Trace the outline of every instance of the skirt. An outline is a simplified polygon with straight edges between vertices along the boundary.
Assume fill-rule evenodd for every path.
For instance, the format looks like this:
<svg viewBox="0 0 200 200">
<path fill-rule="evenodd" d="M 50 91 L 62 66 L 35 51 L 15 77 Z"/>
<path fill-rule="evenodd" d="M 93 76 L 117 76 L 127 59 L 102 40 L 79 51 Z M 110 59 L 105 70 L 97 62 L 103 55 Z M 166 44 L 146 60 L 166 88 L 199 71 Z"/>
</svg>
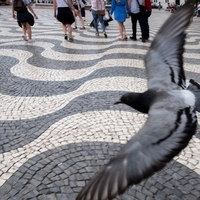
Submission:
<svg viewBox="0 0 200 200">
<path fill-rule="evenodd" d="M 115 20 L 121 22 L 125 22 L 126 18 L 126 10 L 124 6 L 117 6 L 115 7 L 114 16 Z"/>
<path fill-rule="evenodd" d="M 30 26 L 33 26 L 34 24 L 34 19 L 33 15 L 29 12 L 28 11 L 27 9 L 25 12 L 17 12 L 17 21 L 19 26 L 22 27 L 22 24 L 20 23 L 24 22 L 28 22 Z"/>
<path fill-rule="evenodd" d="M 58 7 L 57 20 L 63 24 L 65 25 L 68 24 L 73 24 L 75 21 L 73 14 L 70 8 L 68 7 Z"/>
</svg>

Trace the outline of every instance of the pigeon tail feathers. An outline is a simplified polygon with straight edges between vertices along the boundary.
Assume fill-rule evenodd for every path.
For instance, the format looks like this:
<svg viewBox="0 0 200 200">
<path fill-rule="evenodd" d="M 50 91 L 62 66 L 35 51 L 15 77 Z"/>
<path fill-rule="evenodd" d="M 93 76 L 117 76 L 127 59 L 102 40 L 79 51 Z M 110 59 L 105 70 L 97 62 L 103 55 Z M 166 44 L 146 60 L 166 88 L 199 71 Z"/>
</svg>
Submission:
<svg viewBox="0 0 200 200">
<path fill-rule="evenodd" d="M 189 90 L 194 94 L 196 99 L 195 104 L 195 110 L 199 112 L 200 112 L 200 85 L 192 79 L 191 78 L 190 83 L 187 88 Z"/>
</svg>

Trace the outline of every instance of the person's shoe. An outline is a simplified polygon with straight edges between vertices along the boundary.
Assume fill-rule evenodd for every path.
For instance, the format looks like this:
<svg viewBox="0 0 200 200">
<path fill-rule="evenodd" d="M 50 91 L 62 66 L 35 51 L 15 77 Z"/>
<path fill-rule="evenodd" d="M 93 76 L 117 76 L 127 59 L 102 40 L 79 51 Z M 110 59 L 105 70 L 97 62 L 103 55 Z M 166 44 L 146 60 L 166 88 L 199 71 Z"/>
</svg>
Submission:
<svg viewBox="0 0 200 200">
<path fill-rule="evenodd" d="M 124 38 L 124 40 L 128 40 L 127 35 L 125 35 Z"/>
<path fill-rule="evenodd" d="M 73 38 L 69 38 L 68 40 L 69 42 L 73 42 L 75 40 Z"/>
<path fill-rule="evenodd" d="M 64 39 L 67 40 L 68 40 L 68 38 L 67 34 L 65 34 Z"/>
<path fill-rule="evenodd" d="M 99 34 L 100 33 L 95 33 L 95 37 L 96 35 L 98 38 Z"/>
<path fill-rule="evenodd" d="M 85 30 L 85 27 L 81 27 L 80 30 Z"/>
<path fill-rule="evenodd" d="M 144 38 L 140 37 L 141 41 L 143 39 L 147 41 L 148 39 L 149 38 Z"/>
<path fill-rule="evenodd" d="M 105 31 L 104 33 L 104 37 L 107 38 L 107 35 Z"/>
<path fill-rule="evenodd" d="M 34 41 L 33 39 L 30 39 L 26 42 L 31 43 L 35 42 Z"/>
<path fill-rule="evenodd" d="M 142 42 L 145 43 L 147 41 L 143 38 L 142 37 Z"/>
<path fill-rule="evenodd" d="M 130 36 L 130 39 L 134 41 L 136 41 L 138 40 L 134 37 Z"/>
<path fill-rule="evenodd" d="M 28 41 L 27 36 L 26 35 L 22 35 L 22 38 L 25 40 L 23 41 Z"/>
</svg>

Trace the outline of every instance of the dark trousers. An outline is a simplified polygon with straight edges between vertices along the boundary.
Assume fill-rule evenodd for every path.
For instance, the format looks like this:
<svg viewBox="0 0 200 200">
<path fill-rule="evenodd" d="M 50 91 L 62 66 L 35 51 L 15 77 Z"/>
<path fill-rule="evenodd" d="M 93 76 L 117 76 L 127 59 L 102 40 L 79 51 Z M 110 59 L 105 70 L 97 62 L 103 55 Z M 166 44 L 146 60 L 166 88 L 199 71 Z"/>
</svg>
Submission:
<svg viewBox="0 0 200 200">
<path fill-rule="evenodd" d="M 140 25 L 141 24 L 140 20 L 141 22 L 141 17 L 140 13 L 134 14 L 135 13 L 131 13 L 131 17 L 132 27 L 132 34 L 133 38 L 137 39 L 136 38 L 137 33 L 136 35 L 137 31 L 137 22 L 138 20 Z M 141 28 L 141 25 L 140 26 Z"/>
<path fill-rule="evenodd" d="M 148 18 L 150 17 L 151 13 L 151 11 L 147 11 L 145 15 L 143 17 L 142 15 L 139 21 L 141 29 L 142 34 L 142 38 L 147 39 L 149 38 L 149 27 Z"/>
</svg>

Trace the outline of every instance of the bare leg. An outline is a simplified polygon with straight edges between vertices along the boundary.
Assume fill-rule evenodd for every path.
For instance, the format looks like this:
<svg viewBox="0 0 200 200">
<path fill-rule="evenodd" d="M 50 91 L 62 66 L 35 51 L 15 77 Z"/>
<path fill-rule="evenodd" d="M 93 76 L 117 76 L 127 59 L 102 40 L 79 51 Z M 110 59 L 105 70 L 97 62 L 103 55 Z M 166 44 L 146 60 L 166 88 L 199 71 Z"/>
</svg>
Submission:
<svg viewBox="0 0 200 200">
<path fill-rule="evenodd" d="M 72 28 L 70 24 L 65 25 L 67 26 L 68 34 L 69 38 L 72 38 Z"/>
<path fill-rule="evenodd" d="M 123 31 L 123 38 L 126 39 L 127 39 L 126 30 L 124 24 L 125 23 L 122 23 Z"/>
<path fill-rule="evenodd" d="M 32 38 L 32 32 L 31 27 L 28 23 L 27 21 L 26 24 L 26 28 L 28 33 L 28 37 L 30 41 Z"/>
<path fill-rule="evenodd" d="M 84 27 L 84 21 L 81 15 L 81 12 L 78 12 L 78 16 L 81 22 L 82 26 L 83 29 Z"/>
<path fill-rule="evenodd" d="M 25 36 L 26 34 L 26 23 L 22 23 L 22 31 Z"/>
<path fill-rule="evenodd" d="M 65 35 L 67 34 L 66 29 L 66 25 L 64 24 L 62 24 L 62 28 Z"/>
<path fill-rule="evenodd" d="M 123 23 L 118 21 L 118 25 L 119 31 L 121 38 L 119 39 L 123 40 L 124 39 L 123 36 Z"/>
<path fill-rule="evenodd" d="M 77 23 L 76 14 L 73 12 L 75 22 L 74 23 L 74 27 L 76 30 L 77 26 Z"/>
</svg>

